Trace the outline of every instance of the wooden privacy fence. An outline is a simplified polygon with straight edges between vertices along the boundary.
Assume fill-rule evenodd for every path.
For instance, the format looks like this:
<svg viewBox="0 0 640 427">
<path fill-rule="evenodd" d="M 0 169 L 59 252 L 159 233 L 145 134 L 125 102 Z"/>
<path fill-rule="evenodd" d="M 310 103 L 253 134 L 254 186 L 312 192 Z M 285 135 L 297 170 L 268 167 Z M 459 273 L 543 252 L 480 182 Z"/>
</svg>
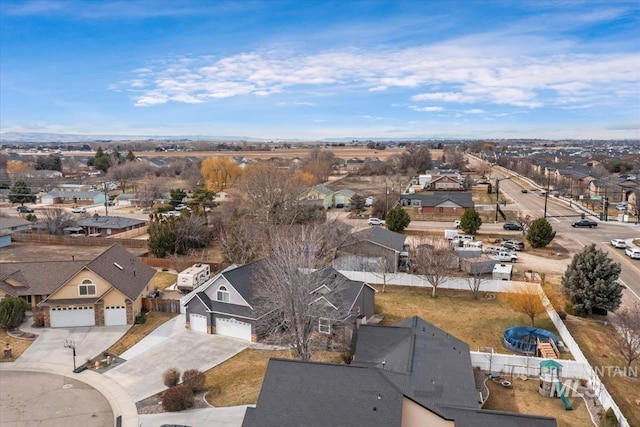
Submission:
<svg viewBox="0 0 640 427">
<path fill-rule="evenodd" d="M 149 311 L 163 312 L 174 313 L 180 313 L 180 300 L 174 299 L 150 298 L 146 298 L 142 297 L 142 307 Z"/>
<path fill-rule="evenodd" d="M 12 240 L 18 242 L 34 242 L 46 244 L 51 244 L 77 246 L 110 246 L 116 243 L 128 248 L 147 249 L 149 243 L 145 240 L 135 239 L 111 238 L 95 237 L 78 237 L 62 236 L 34 233 L 24 233 L 20 232 L 11 234 Z"/>
</svg>

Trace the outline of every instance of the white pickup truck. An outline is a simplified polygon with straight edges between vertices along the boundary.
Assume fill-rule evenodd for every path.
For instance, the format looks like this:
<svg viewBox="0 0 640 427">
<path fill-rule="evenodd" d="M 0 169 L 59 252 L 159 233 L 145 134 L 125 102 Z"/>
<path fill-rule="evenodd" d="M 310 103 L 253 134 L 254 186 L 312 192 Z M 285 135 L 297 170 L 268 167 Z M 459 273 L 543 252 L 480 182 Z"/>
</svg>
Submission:
<svg viewBox="0 0 640 427">
<path fill-rule="evenodd" d="M 499 251 L 493 255 L 489 255 L 489 257 L 495 260 L 497 260 L 501 262 L 516 262 L 518 258 L 516 254 L 508 251 Z"/>
</svg>

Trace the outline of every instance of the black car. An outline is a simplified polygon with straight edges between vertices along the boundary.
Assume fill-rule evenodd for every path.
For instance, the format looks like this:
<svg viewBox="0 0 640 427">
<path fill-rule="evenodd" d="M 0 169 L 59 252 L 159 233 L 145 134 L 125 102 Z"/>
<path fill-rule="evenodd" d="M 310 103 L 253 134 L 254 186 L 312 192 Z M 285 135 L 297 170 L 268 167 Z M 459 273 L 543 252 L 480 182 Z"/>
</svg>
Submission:
<svg viewBox="0 0 640 427">
<path fill-rule="evenodd" d="M 34 209 L 26 206 L 18 206 L 17 208 L 17 212 L 20 213 L 33 213 L 34 211 Z"/>
<path fill-rule="evenodd" d="M 506 223 L 503 225 L 503 229 L 506 230 L 510 230 L 521 231 L 522 229 L 522 228 L 519 224 L 513 223 Z"/>
<path fill-rule="evenodd" d="M 524 188 L 521 190 L 521 193 L 528 193 L 528 190 Z"/>
<path fill-rule="evenodd" d="M 572 223 L 572 227 L 587 227 L 591 228 L 599 226 L 597 222 L 585 219 L 583 219 Z"/>
</svg>

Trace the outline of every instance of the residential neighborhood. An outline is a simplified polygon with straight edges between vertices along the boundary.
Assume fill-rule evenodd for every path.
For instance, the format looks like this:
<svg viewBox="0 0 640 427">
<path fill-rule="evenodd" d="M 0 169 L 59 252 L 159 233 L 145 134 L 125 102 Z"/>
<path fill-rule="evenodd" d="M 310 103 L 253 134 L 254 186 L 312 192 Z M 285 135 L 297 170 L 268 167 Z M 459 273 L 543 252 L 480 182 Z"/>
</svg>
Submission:
<svg viewBox="0 0 640 427">
<path fill-rule="evenodd" d="M 640 248 L 637 152 L 621 143 L 602 156 L 588 142 L 541 149 L 537 142 L 458 142 L 390 144 L 374 156 L 365 145 L 323 146 L 312 144 L 239 152 L 199 151 L 185 141 L 175 148 L 121 143 L 115 150 L 94 142 L 112 161 L 105 172 L 91 166 L 100 150 L 69 151 L 56 147 L 62 170 L 46 178 L 29 172 L 39 156 L 52 157 L 51 151 L 29 151 L 19 145 L 3 146 L 0 211 L 0 302 L 18 313 L 3 321 L 4 358 L 0 364 L 0 382 L 12 385 L 23 371 L 64 373 L 100 392 L 91 398 L 104 403 L 99 425 L 326 426 L 330 425 L 567 426 L 597 425 L 601 417 L 615 417 L 620 425 L 635 425 L 640 396 L 635 354 L 617 350 L 626 343 L 633 349 L 637 339 L 619 333 L 622 323 L 638 306 L 640 263 L 617 248 Z M 576 257 L 596 257 L 608 273 L 602 299 L 584 300 L 568 272 L 580 269 Z M 3 396 L 0 411 L 21 417 L 19 388 Z M 554 388 L 543 386 L 548 359 L 558 364 Z M 625 376 L 596 375 L 604 362 L 623 368 Z M 582 217 L 598 226 L 582 231 L 571 226 Z M 531 335 L 512 338 L 513 327 Z M 171 153 L 159 167 L 158 153 Z M 534 305 L 522 304 L 524 296 L 533 298 Z M 608 346 L 598 354 L 593 345 Z M 608 171 L 624 165 L 624 173 Z M 522 401 L 536 402 L 521 410 Z"/>
</svg>

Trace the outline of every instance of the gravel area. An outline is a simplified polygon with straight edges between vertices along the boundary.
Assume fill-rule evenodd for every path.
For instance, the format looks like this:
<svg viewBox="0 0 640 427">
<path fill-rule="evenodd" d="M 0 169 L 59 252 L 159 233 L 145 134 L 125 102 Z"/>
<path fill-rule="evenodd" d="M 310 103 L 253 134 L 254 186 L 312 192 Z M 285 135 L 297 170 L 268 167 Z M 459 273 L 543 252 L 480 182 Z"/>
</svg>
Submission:
<svg viewBox="0 0 640 427">
<path fill-rule="evenodd" d="M 139 414 L 152 414 L 163 413 L 165 412 L 161 404 L 162 400 L 162 392 L 138 402 L 136 404 L 137 409 Z M 212 407 L 205 401 L 205 396 L 207 391 L 196 394 L 193 399 L 193 407 L 189 409 L 208 408 Z"/>
</svg>

